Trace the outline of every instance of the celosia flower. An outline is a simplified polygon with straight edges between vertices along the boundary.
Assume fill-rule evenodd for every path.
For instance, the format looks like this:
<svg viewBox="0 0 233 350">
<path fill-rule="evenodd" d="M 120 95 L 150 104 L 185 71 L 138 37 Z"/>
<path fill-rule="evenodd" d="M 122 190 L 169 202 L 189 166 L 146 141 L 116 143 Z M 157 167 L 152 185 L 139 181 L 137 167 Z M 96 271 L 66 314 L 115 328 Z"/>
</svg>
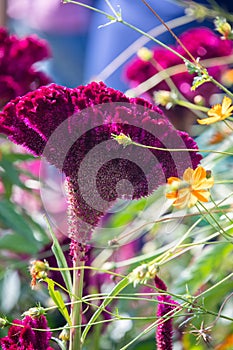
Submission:
<svg viewBox="0 0 233 350">
<path fill-rule="evenodd" d="M 44 155 L 49 162 L 64 172 L 67 178 L 67 188 L 69 199 L 69 226 L 71 234 L 80 242 L 88 242 L 93 227 L 96 227 L 100 219 L 118 197 L 117 184 L 122 180 L 127 180 L 132 184 L 132 188 L 123 187 L 120 196 L 135 199 L 148 195 L 171 176 L 176 176 L 184 171 L 187 166 L 187 162 L 191 162 L 190 166 L 195 167 L 199 164 L 201 156 L 195 152 L 174 152 L 174 154 L 164 151 L 146 150 L 130 145 L 125 149 L 113 140 L 112 135 L 127 135 L 135 142 L 150 146 L 155 146 L 163 148 L 188 148 L 197 149 L 197 145 L 186 133 L 175 130 L 159 108 L 140 98 L 128 98 L 122 93 L 106 86 L 102 83 L 93 82 L 85 86 L 70 89 L 53 84 L 30 93 L 7 104 L 0 116 L 0 130 L 8 136 L 10 140 L 23 146 L 35 155 L 39 156 Z M 96 199 L 93 190 L 93 182 L 95 183 L 101 200 Z M 94 155 L 87 161 L 88 157 L 94 149 Z M 85 163 L 85 172 L 82 168 Z M 83 174 L 80 180 L 81 169 Z M 104 161 L 107 154 L 108 160 Z"/>
<path fill-rule="evenodd" d="M 233 110 L 232 101 L 229 97 L 225 96 L 224 97 L 222 103 L 223 104 L 217 104 L 212 107 L 208 112 L 207 115 L 208 113 L 209 118 L 199 119 L 197 119 L 198 123 L 207 125 L 220 121 L 224 120 L 233 114 Z"/>
<path fill-rule="evenodd" d="M 206 175 L 208 174 L 203 167 L 199 166 L 194 170 L 190 168 L 186 169 L 183 175 L 183 180 L 176 177 L 170 177 L 167 182 L 168 186 L 166 197 L 173 200 L 173 205 L 178 209 L 182 209 L 186 207 L 191 208 L 196 204 L 198 200 L 204 202 L 208 202 L 210 195 L 209 189 L 213 186 L 214 182 L 213 177 Z"/>
<path fill-rule="evenodd" d="M 223 40 L 208 28 L 195 28 L 185 31 L 179 38 L 183 44 L 195 58 L 199 57 L 201 61 L 207 59 L 218 57 L 222 57 L 231 55 L 233 51 L 233 45 L 231 40 Z M 192 84 L 194 76 L 187 72 L 172 74 L 171 78 L 178 89 L 184 96 L 185 98 L 194 102 L 195 96 L 200 95 L 204 97 L 208 103 L 211 95 L 220 91 L 214 84 L 209 82 L 202 85 L 195 91 L 191 91 Z M 157 73 L 159 69 L 155 69 L 155 65 L 148 61 L 143 60 L 138 57 L 134 59 L 126 66 L 125 73 L 126 78 L 133 87 L 147 80 Z M 173 53 L 161 47 L 155 47 L 153 50 L 153 58 L 163 70 L 183 63 L 183 61 Z M 215 66 L 209 67 L 208 70 L 209 75 L 212 76 L 219 81 L 223 73 L 228 66 L 225 64 L 220 66 L 215 64 Z M 149 91 L 152 98 L 154 91 L 163 90 L 171 90 L 164 80 Z M 185 58 L 189 59 L 186 51 L 180 46 L 170 46 Z"/>
<path fill-rule="evenodd" d="M 13 325 L 9 328 L 8 335 L 5 337 L 0 339 L 0 344 L 3 350 L 53 350 L 53 348 L 49 346 L 49 341 L 51 337 L 51 333 L 48 327 L 46 317 L 42 315 L 34 318 L 27 316 L 22 320 L 14 320 Z M 38 331 L 35 329 L 41 329 L 44 331 Z"/>
<path fill-rule="evenodd" d="M 160 293 L 157 297 L 158 302 L 157 313 L 157 317 L 159 318 L 156 332 L 157 350 L 172 350 L 172 336 L 173 332 L 172 325 L 172 321 L 173 311 L 178 305 L 171 297 L 171 296 L 166 294 L 167 288 L 164 282 L 156 275 L 154 280 L 156 288 L 158 288 Z"/>
<path fill-rule="evenodd" d="M 50 53 L 47 45 L 45 41 L 38 38 L 34 35 L 19 39 L 14 35 L 10 35 L 5 28 L 0 28 L 0 107 L 1 108 L 10 100 L 35 89 L 42 85 L 45 85 L 51 82 L 51 79 L 41 72 L 40 72 L 32 65 L 37 62 L 50 57 Z"/>
</svg>

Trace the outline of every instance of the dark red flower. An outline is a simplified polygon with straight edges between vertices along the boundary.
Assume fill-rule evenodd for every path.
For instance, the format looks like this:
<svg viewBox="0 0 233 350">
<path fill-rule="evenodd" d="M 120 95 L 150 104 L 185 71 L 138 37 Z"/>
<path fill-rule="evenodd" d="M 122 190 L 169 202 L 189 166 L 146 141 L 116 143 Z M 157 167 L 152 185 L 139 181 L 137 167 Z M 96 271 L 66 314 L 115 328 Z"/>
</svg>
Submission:
<svg viewBox="0 0 233 350">
<path fill-rule="evenodd" d="M 109 88 L 105 84 L 93 82 L 85 86 L 81 86 L 74 89 L 65 88 L 54 84 L 42 87 L 22 97 L 8 103 L 0 117 L 0 130 L 4 133 L 14 142 L 22 145 L 35 155 L 39 156 L 43 155 L 52 164 L 64 172 L 68 180 L 68 186 L 70 218 L 69 226 L 72 234 L 78 235 L 78 241 L 86 242 L 89 238 L 93 227 L 97 225 L 100 219 L 118 197 L 136 199 L 148 195 L 160 185 L 166 183 L 166 179 L 171 176 L 181 175 L 188 166 L 195 168 L 200 162 L 201 156 L 196 152 L 173 152 L 143 149 L 132 145 L 124 148 L 112 139 L 112 134 L 126 134 L 134 141 L 144 145 L 163 148 L 185 148 L 197 149 L 197 145 L 186 133 L 175 130 L 159 108 L 140 98 L 127 98 L 122 92 Z"/>
<path fill-rule="evenodd" d="M 46 317 L 42 315 L 34 318 L 27 316 L 22 320 L 13 320 L 14 325 L 9 328 L 8 335 L 0 340 L 0 343 L 3 350 L 53 350 L 53 348 L 49 346 L 49 341 L 51 337 L 51 333 L 48 327 Z M 41 329 L 45 331 L 43 331 L 35 330 L 36 329 Z"/>
<path fill-rule="evenodd" d="M 45 41 L 40 39 L 33 35 L 20 39 L 14 35 L 10 35 L 5 28 L 0 28 L 0 109 L 10 100 L 31 91 L 36 89 L 40 86 L 50 83 L 51 79 L 43 73 L 38 71 L 33 65 L 37 62 L 50 57 L 50 51 Z"/>
</svg>

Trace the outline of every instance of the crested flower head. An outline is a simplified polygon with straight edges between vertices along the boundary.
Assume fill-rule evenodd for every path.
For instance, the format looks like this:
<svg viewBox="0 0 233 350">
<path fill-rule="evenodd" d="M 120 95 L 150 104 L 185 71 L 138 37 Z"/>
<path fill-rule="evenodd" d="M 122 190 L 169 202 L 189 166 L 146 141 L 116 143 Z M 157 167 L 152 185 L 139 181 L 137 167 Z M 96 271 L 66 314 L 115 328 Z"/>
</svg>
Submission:
<svg viewBox="0 0 233 350">
<path fill-rule="evenodd" d="M 233 45 L 231 40 L 223 40 L 208 28 L 193 28 L 195 29 L 190 29 L 183 33 L 179 38 L 183 44 L 195 58 L 199 58 L 202 60 L 224 56 L 228 56 L 232 54 L 233 50 Z M 191 91 L 192 84 L 194 76 L 186 72 L 186 71 L 178 73 L 175 71 L 171 78 L 178 89 L 188 100 L 194 101 L 195 96 L 199 95 L 203 96 L 208 103 L 210 96 L 214 93 L 219 92 L 219 89 L 212 83 L 206 83 L 201 86 L 195 91 Z M 126 67 L 125 74 L 126 78 L 133 87 L 147 80 L 158 73 L 158 69 L 150 62 L 137 57 L 130 62 Z M 173 53 L 161 47 L 155 47 L 153 51 L 153 60 L 163 69 L 165 69 L 179 65 L 184 63 L 181 59 Z M 226 69 L 228 65 L 215 65 L 208 68 L 208 73 L 217 80 L 221 80 L 221 76 Z M 153 98 L 153 91 L 164 90 L 170 90 L 167 84 L 163 81 L 155 86 L 149 92 Z M 186 51 L 180 46 L 170 46 L 185 58 L 189 58 Z"/>
<path fill-rule="evenodd" d="M 50 57 L 50 51 L 45 41 L 33 35 L 20 39 L 14 35 L 10 35 L 5 28 L 0 28 L 0 53 L 1 51 L 0 60 L 0 108 L 2 108 L 7 102 L 16 97 L 22 95 L 43 85 L 45 85 L 51 82 L 50 78 L 43 73 L 38 71 L 33 65 L 34 63 Z"/>
<path fill-rule="evenodd" d="M 208 173 L 203 167 L 199 166 L 194 170 L 190 168 L 186 169 L 183 175 L 183 180 L 176 177 L 170 177 L 168 180 L 168 187 L 166 197 L 173 200 L 173 205 L 178 209 L 182 209 L 186 207 L 191 208 L 196 204 L 198 200 L 204 202 L 208 202 L 210 195 L 209 189 L 213 186 L 214 180 L 211 175 L 210 177 Z"/>
<path fill-rule="evenodd" d="M 69 199 L 69 226 L 72 233 L 79 231 L 79 236 L 86 242 L 85 231 L 90 235 L 91 229 L 97 225 L 100 219 L 118 197 L 134 199 L 147 196 L 160 185 L 164 184 L 169 176 L 177 176 L 182 173 L 188 165 L 195 167 L 199 164 L 201 157 L 197 152 L 173 152 L 143 149 L 130 145 L 125 148 L 113 140 L 112 135 L 116 135 L 121 138 L 124 134 L 132 141 L 145 145 L 163 148 L 188 148 L 197 149 L 197 145 L 186 133 L 175 130 L 159 108 L 140 98 L 129 98 L 119 91 L 109 88 L 105 84 L 93 82 L 85 86 L 70 89 L 53 84 L 49 86 L 40 88 L 10 102 L 4 109 L 0 117 L 0 130 L 8 136 L 10 140 L 23 146 L 37 156 L 43 155 L 49 162 L 65 173 L 68 181 L 67 188 Z"/>
<path fill-rule="evenodd" d="M 33 317 L 27 316 L 22 320 L 14 320 L 13 325 L 9 328 L 8 335 L 5 337 L 0 339 L 0 343 L 3 350 L 53 350 L 53 348 L 49 346 L 49 341 L 51 337 L 51 333 L 48 327 L 46 318 L 43 314 L 38 317 Z M 44 331 L 39 331 L 42 329 Z"/>
<path fill-rule="evenodd" d="M 232 101 L 229 97 L 225 96 L 224 97 L 222 103 L 223 104 L 217 104 L 212 107 L 208 112 L 207 115 L 208 113 L 209 118 L 199 119 L 197 120 L 199 124 L 204 124 L 208 125 L 216 122 L 224 120 L 229 117 L 233 114 L 233 110 Z"/>
<path fill-rule="evenodd" d="M 164 282 L 156 275 L 154 279 L 155 285 L 159 292 L 158 297 L 157 295 L 158 305 L 157 309 L 158 325 L 156 331 L 157 350 L 172 350 L 172 336 L 173 332 L 172 325 L 172 321 L 173 311 L 179 304 L 172 299 L 170 295 L 166 294 L 167 288 Z"/>
</svg>

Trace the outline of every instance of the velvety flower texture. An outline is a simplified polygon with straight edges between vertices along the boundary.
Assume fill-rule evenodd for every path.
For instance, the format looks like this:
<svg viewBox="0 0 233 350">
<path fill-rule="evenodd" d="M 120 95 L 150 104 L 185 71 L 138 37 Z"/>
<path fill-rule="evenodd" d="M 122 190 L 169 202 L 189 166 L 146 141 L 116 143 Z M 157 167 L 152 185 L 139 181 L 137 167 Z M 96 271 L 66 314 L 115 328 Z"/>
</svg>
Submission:
<svg viewBox="0 0 233 350">
<path fill-rule="evenodd" d="M 217 35 L 209 29 L 204 27 L 191 29 L 183 33 L 179 38 L 185 46 L 195 58 L 199 57 L 201 61 L 207 59 L 231 55 L 233 51 L 233 45 L 231 40 L 223 40 Z M 191 88 L 194 76 L 186 71 L 186 72 L 173 75 L 171 77 L 177 88 L 184 96 L 186 98 L 192 101 L 196 95 L 202 95 L 208 104 L 210 96 L 214 93 L 219 92 L 219 90 L 213 83 L 206 83 L 201 86 L 195 91 L 191 91 Z M 135 58 L 126 66 L 125 73 L 126 78 L 133 87 L 145 81 L 157 73 L 158 71 L 150 61 L 144 61 L 138 58 Z M 183 63 L 182 59 L 166 49 L 159 47 L 155 47 L 153 50 L 153 60 L 164 69 L 178 65 Z M 228 66 L 226 65 L 216 65 L 208 68 L 208 73 L 217 80 L 221 80 L 221 76 Z M 165 82 L 161 82 L 148 92 L 152 93 L 155 91 L 162 90 L 171 90 Z M 189 59 L 188 55 L 180 45 L 171 46 L 171 47 L 186 58 Z"/>
<path fill-rule="evenodd" d="M 36 156 L 44 156 L 47 160 L 65 173 L 68 182 L 70 229 L 73 234 L 78 234 L 85 243 L 88 239 L 85 234 L 90 235 L 91 228 L 96 227 L 100 219 L 118 197 L 123 197 L 135 199 L 148 195 L 171 176 L 181 175 L 188 166 L 195 168 L 199 164 L 201 157 L 197 152 L 171 152 L 152 150 L 146 150 L 132 145 L 124 148 L 112 139 L 112 134 L 122 134 L 129 135 L 133 141 L 146 145 L 169 148 L 188 148 L 197 149 L 197 145 L 186 133 L 175 130 L 159 108 L 140 98 L 128 98 L 121 92 L 108 87 L 103 83 L 92 82 L 86 86 L 82 86 L 72 89 L 63 87 L 53 84 L 29 93 L 10 102 L 0 115 L 0 131 L 7 135 L 13 142 L 22 145 Z"/>
<path fill-rule="evenodd" d="M 45 41 L 40 39 L 33 35 L 20 39 L 14 35 L 10 35 L 5 28 L 0 28 L 0 108 L 2 108 L 7 102 L 16 97 L 38 88 L 39 86 L 48 84 L 52 81 L 44 73 L 37 71 L 33 64 L 42 60 L 50 57 L 50 51 Z"/>
<path fill-rule="evenodd" d="M 167 288 L 164 282 L 157 276 L 156 276 L 154 280 L 156 288 L 158 288 L 161 292 L 161 294 L 157 296 L 158 303 L 157 312 L 157 316 L 159 319 L 159 323 L 157 327 L 156 332 L 157 350 L 172 350 L 172 336 L 173 332 L 172 325 L 172 312 L 174 309 L 178 305 L 169 295 L 163 294 L 163 290 L 166 294 Z M 165 322 L 163 319 L 169 318 Z"/>
<path fill-rule="evenodd" d="M 23 320 L 13 320 L 14 325 L 9 328 L 8 335 L 0 340 L 0 344 L 3 350 L 53 350 L 53 348 L 49 346 L 49 341 L 51 337 L 51 333 L 49 330 L 45 316 L 41 315 L 41 316 L 33 318 L 27 315 Z M 42 329 L 46 331 L 37 331 L 33 328 Z"/>
</svg>

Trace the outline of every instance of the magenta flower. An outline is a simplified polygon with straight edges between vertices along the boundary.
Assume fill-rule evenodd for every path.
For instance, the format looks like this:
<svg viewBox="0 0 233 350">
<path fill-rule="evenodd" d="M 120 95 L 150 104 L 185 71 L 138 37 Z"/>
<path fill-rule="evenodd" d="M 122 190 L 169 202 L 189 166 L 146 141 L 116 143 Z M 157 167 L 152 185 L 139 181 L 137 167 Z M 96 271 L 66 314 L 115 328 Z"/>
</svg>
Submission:
<svg viewBox="0 0 233 350">
<path fill-rule="evenodd" d="M 71 236 L 78 242 L 87 242 L 90 238 L 91 230 L 98 225 L 100 219 L 118 197 L 136 199 L 148 195 L 160 185 L 165 184 L 167 177 L 181 175 L 188 166 L 195 168 L 200 162 L 201 156 L 196 152 L 172 152 L 153 150 L 146 150 L 132 145 L 124 148 L 112 139 L 112 134 L 128 134 L 133 141 L 146 145 L 165 148 L 185 148 L 197 149 L 197 145 L 186 133 L 175 130 L 160 109 L 139 98 L 128 98 L 122 93 L 106 86 L 102 83 L 93 82 L 85 86 L 81 86 L 74 89 L 65 88 L 54 84 L 40 88 L 8 103 L 0 116 L 0 131 L 7 135 L 12 141 L 23 146 L 37 156 L 43 155 L 47 160 L 65 173 L 68 181 L 69 209 L 69 224 Z M 117 187 L 120 182 L 121 186 Z"/>
<path fill-rule="evenodd" d="M 166 295 L 167 288 L 164 282 L 156 275 L 155 280 L 154 278 L 156 288 L 162 293 L 157 296 L 158 303 L 157 312 L 157 316 L 159 320 L 159 323 L 157 327 L 156 332 L 157 350 L 172 350 L 172 336 L 173 332 L 172 323 L 172 317 L 173 311 L 178 304 L 168 295 Z M 163 291 L 165 292 L 163 295 Z"/>
<path fill-rule="evenodd" d="M 35 35 L 30 36 L 20 39 L 14 35 L 10 35 L 5 28 L 0 28 L 0 103 L 0 108 L 2 108 L 7 102 L 16 97 L 36 89 L 41 85 L 45 85 L 51 82 L 51 79 L 41 72 L 37 71 L 33 64 L 50 57 L 50 51 L 45 41 L 37 38 Z"/>
<path fill-rule="evenodd" d="M 201 61 L 206 59 L 232 55 L 233 49 L 233 45 L 231 40 L 223 40 L 208 28 L 195 28 L 189 30 L 182 34 L 179 38 L 185 46 L 195 58 L 199 57 Z M 200 95 L 204 97 L 208 103 L 210 98 L 213 93 L 219 92 L 219 89 L 213 83 L 205 83 L 195 91 L 191 91 L 191 88 L 194 76 L 186 72 L 172 75 L 171 78 L 180 92 L 189 100 L 193 101 L 195 96 Z M 126 78 L 133 87 L 145 81 L 157 73 L 159 72 L 150 61 L 144 61 L 138 58 L 135 58 L 126 66 L 125 73 Z M 184 63 L 181 59 L 171 52 L 161 47 L 155 47 L 153 50 L 153 56 L 154 62 L 160 65 L 164 69 Z M 221 80 L 221 76 L 228 66 L 226 65 L 216 65 L 208 68 L 208 72 L 217 80 Z M 152 96 L 154 91 L 163 90 L 170 90 L 167 84 L 163 81 L 150 90 L 149 92 Z M 181 46 L 171 46 L 176 51 L 188 59 L 190 58 Z"/>
<path fill-rule="evenodd" d="M 27 316 L 22 320 L 13 320 L 14 325 L 9 328 L 8 335 L 5 337 L 0 339 L 0 344 L 3 350 L 53 350 L 53 348 L 49 346 L 49 341 L 51 337 L 51 333 L 48 327 L 46 317 L 42 315 L 34 318 Z M 45 331 L 43 331 L 35 330 L 36 329 L 41 329 Z"/>
</svg>

